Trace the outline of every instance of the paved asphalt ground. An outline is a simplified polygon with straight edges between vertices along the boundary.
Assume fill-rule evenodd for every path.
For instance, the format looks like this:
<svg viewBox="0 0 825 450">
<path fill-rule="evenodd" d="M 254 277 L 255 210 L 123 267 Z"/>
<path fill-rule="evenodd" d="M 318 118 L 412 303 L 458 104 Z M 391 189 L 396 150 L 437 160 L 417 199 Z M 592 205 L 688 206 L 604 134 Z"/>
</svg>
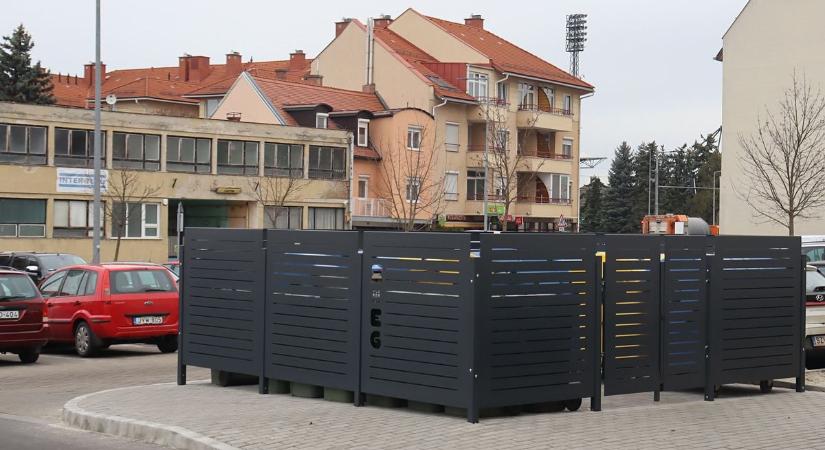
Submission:
<svg viewBox="0 0 825 450">
<path fill-rule="evenodd" d="M 176 354 L 161 354 L 155 346 L 143 345 L 114 346 L 97 357 L 86 359 L 78 357 L 69 349 L 48 349 L 34 365 L 21 365 L 15 355 L 0 355 L 0 450 L 53 449 L 82 450 L 146 450 L 163 448 L 157 446 L 145 444 L 69 428 L 61 423 L 61 413 L 63 405 L 74 397 L 106 389 L 175 381 Z M 193 380 L 209 378 L 209 371 L 192 367 L 188 369 L 188 379 Z"/>
</svg>

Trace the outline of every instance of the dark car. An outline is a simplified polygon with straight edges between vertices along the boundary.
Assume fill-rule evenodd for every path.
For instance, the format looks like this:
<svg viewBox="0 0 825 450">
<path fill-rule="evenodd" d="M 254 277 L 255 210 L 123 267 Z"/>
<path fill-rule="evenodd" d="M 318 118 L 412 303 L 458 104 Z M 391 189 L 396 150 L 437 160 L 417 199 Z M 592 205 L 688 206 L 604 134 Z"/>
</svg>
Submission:
<svg viewBox="0 0 825 450">
<path fill-rule="evenodd" d="M 0 353 L 15 353 L 23 363 L 34 363 L 39 357 L 41 348 L 46 344 L 48 337 L 48 326 L 45 322 L 45 306 L 44 301 L 34 283 L 26 273 L 21 271 L 0 269 Z"/>
<path fill-rule="evenodd" d="M 18 252 L 5 252 L 0 254 L 0 266 L 8 266 L 21 271 L 28 273 L 32 280 L 37 284 L 51 273 L 63 267 L 71 265 L 85 264 L 87 262 L 82 258 L 73 254 L 63 253 Z"/>
</svg>

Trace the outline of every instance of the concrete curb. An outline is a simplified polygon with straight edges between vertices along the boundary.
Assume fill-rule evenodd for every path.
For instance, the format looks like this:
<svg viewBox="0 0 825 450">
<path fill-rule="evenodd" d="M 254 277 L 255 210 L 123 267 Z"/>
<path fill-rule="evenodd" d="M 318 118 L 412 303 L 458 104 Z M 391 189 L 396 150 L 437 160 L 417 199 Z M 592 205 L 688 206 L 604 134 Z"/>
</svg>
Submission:
<svg viewBox="0 0 825 450">
<path fill-rule="evenodd" d="M 774 386 L 777 387 L 792 389 L 795 389 L 796 385 L 795 386 L 795 381 L 791 381 L 775 380 L 774 382 Z M 806 383 L 805 388 L 806 391 L 825 392 L 825 386 L 814 385 Z"/>
<path fill-rule="evenodd" d="M 211 438 L 181 427 L 134 419 L 119 416 L 95 413 L 84 409 L 79 405 L 82 401 L 95 395 L 137 388 L 146 386 L 134 386 L 105 390 L 77 397 L 69 401 L 63 406 L 62 419 L 64 423 L 75 428 L 127 438 L 178 449 L 207 450 L 238 450 L 238 449 Z M 175 383 L 161 383 L 147 386 L 168 385 Z M 207 381 L 190 383 L 209 383 Z"/>
</svg>

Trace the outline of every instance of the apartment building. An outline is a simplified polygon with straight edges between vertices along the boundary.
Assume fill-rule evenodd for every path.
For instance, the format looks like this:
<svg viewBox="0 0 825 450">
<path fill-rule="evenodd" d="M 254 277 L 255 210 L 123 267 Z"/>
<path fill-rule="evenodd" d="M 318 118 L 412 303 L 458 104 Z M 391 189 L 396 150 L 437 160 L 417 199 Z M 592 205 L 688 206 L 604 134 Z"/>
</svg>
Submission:
<svg viewBox="0 0 825 450">
<path fill-rule="evenodd" d="M 206 227 L 339 229 L 348 228 L 350 149 L 351 134 L 345 130 L 288 126 L 104 111 L 102 115 L 104 166 L 104 199 L 107 209 L 101 255 L 103 260 L 112 260 L 118 234 L 121 238 L 120 260 L 163 261 L 175 254 L 178 204 L 183 204 L 185 225 Z M 92 247 L 91 196 L 94 112 L 78 108 L 0 103 L 0 240 L 1 250 L 30 250 L 70 252 L 90 259 Z M 279 198 L 276 191 L 286 173 L 301 184 L 300 195 Z"/>
<path fill-rule="evenodd" d="M 740 143 L 740 136 L 750 136 L 756 132 L 760 118 L 764 121 L 768 111 L 777 113 L 786 91 L 793 86 L 794 73 L 800 79 L 804 78 L 813 91 L 825 92 L 825 33 L 821 22 L 825 15 L 825 2 L 818 0 L 750 0 L 723 36 L 723 47 L 715 57 L 723 65 L 722 116 L 722 135 L 721 144 L 722 168 L 720 182 L 720 232 L 726 234 L 772 235 L 787 234 L 787 229 L 753 213 L 753 209 L 745 200 L 749 195 L 753 180 L 744 174 L 742 163 L 744 151 Z M 818 211 L 809 211 L 810 220 L 796 219 L 795 234 L 822 234 L 825 229 L 825 215 Z"/>
<path fill-rule="evenodd" d="M 311 75 L 322 77 L 324 85 L 353 90 L 373 88 L 389 108 L 415 108 L 430 112 L 432 123 L 430 134 L 437 138 L 432 151 L 439 154 L 439 170 L 443 172 L 445 193 L 438 220 L 443 227 L 480 228 L 484 212 L 483 199 L 486 190 L 489 213 L 508 223 L 507 228 L 528 231 L 570 230 L 576 228 L 577 214 L 581 99 L 593 93 L 594 87 L 485 29 L 483 17 L 473 15 L 461 24 L 427 16 L 409 8 L 395 19 L 385 16 L 375 20 L 370 28 L 354 18 L 335 23 L 335 39 L 311 62 Z M 501 152 L 516 169 L 504 171 L 490 165 L 490 152 Z M 488 156 L 486 172 L 484 161 L 485 149 Z"/>
</svg>

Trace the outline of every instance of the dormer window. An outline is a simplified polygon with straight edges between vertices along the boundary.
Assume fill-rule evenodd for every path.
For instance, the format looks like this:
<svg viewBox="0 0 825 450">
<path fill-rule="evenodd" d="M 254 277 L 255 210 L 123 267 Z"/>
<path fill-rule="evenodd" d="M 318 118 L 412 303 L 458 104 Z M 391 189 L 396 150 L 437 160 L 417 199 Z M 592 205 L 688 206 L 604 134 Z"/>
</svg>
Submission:
<svg viewBox="0 0 825 450">
<path fill-rule="evenodd" d="M 369 120 L 365 119 L 358 119 L 357 140 L 357 145 L 361 147 L 368 147 L 368 136 Z"/>
<path fill-rule="evenodd" d="M 467 84 L 467 93 L 476 98 L 486 98 L 488 95 L 488 76 L 485 74 L 471 71 L 468 75 Z"/>
<path fill-rule="evenodd" d="M 328 114 L 324 113 L 316 113 L 316 128 L 321 129 L 327 129 L 328 127 Z"/>
</svg>

